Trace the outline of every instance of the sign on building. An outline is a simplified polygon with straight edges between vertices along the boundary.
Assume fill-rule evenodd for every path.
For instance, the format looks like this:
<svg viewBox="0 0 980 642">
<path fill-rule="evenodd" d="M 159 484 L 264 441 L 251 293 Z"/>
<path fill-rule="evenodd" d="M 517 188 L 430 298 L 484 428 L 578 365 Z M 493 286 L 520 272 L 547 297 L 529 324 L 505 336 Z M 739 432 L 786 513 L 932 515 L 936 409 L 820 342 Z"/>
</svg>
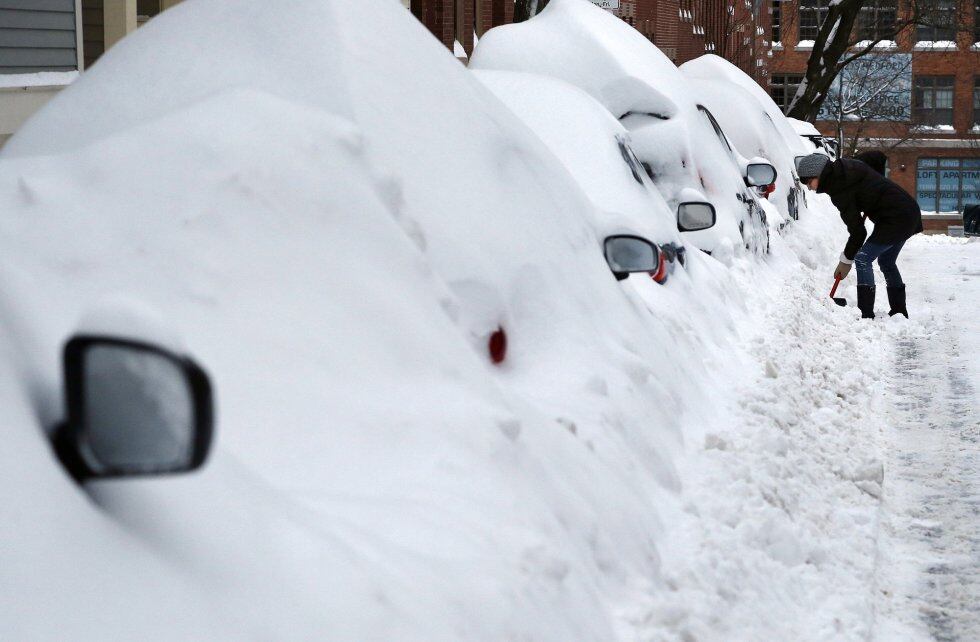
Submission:
<svg viewBox="0 0 980 642">
<path fill-rule="evenodd" d="M 604 9 L 617 10 L 620 8 L 620 0 L 591 0 L 591 2 L 599 7 Z"/>
<path fill-rule="evenodd" d="M 912 76 L 912 53 L 872 53 L 857 59 L 843 69 L 831 87 L 818 115 L 818 120 L 836 121 L 840 119 L 844 121 L 909 122 L 911 118 Z"/>
</svg>

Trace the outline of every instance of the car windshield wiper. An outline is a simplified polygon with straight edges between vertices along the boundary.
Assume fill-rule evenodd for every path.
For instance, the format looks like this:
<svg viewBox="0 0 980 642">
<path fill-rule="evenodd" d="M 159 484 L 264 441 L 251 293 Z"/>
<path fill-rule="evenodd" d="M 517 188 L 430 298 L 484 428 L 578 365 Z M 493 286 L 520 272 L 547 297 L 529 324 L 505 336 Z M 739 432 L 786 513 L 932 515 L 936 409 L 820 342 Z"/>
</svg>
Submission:
<svg viewBox="0 0 980 642">
<path fill-rule="evenodd" d="M 647 116 L 666 121 L 669 120 L 669 116 L 657 113 L 651 112 L 639 112 L 629 111 L 618 118 L 621 120 L 629 116 L 637 115 L 638 116 Z"/>
</svg>

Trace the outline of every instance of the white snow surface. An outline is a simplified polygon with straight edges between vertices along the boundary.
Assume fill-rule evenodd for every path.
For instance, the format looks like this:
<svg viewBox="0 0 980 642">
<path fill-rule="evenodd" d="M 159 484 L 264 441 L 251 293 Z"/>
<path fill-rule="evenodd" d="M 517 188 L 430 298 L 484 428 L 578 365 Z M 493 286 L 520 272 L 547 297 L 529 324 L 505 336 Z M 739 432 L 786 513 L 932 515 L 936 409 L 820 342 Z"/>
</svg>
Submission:
<svg viewBox="0 0 980 642">
<path fill-rule="evenodd" d="M 0 153 L 0 515 L 0 638 L 16 640 L 653 640 L 866 639 L 874 624 L 875 531 L 881 486 L 880 417 L 868 410 L 882 375 L 882 344 L 902 321 L 858 325 L 854 308 L 838 309 L 825 296 L 845 232 L 826 198 L 813 199 L 811 214 L 774 236 L 772 255 L 730 254 L 723 263 L 695 251 L 664 287 L 641 275 L 617 284 L 601 257 L 602 217 L 554 153 L 447 51 L 396 1 L 310 0 L 282 2 L 198 0 L 170 9 L 108 52 L 98 65 L 49 103 Z M 74 485 L 52 455 L 45 433 L 63 417 L 58 360 L 64 340 L 79 330 L 148 339 L 190 355 L 209 372 L 218 398 L 217 443 L 204 470 L 180 477 Z M 509 333 L 508 358 L 494 367 L 486 356 L 486 336 L 500 325 Z M 302 44 L 322 54 L 295 68 Z"/>
</svg>

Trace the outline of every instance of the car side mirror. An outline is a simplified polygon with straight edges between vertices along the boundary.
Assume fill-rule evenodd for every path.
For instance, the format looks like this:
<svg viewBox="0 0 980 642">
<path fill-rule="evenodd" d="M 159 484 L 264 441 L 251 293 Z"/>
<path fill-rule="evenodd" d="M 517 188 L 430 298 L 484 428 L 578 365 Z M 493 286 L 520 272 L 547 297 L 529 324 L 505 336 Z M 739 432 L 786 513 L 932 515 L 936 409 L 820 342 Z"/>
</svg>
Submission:
<svg viewBox="0 0 980 642">
<path fill-rule="evenodd" d="M 746 183 L 750 186 L 767 186 L 775 183 L 777 175 L 776 169 L 770 163 L 751 163 L 747 165 L 746 174 Z"/>
<path fill-rule="evenodd" d="M 645 239 L 637 236 L 627 235 L 614 235 L 606 238 L 604 242 L 604 253 L 607 263 L 617 280 L 624 280 L 630 273 L 643 272 L 654 272 L 659 269 L 661 260 L 660 247 Z"/>
<path fill-rule="evenodd" d="M 76 336 L 64 348 L 64 367 L 67 419 L 55 436 L 56 451 L 69 472 L 78 480 L 182 473 L 197 469 L 205 462 L 212 441 L 214 412 L 211 385 L 205 372 L 190 359 L 151 344 L 111 337 Z"/>
<path fill-rule="evenodd" d="M 794 167 L 797 173 L 798 174 L 799 174 L 800 168 L 800 163 L 802 159 L 806 157 L 806 155 L 802 155 L 794 157 Z"/>
<path fill-rule="evenodd" d="M 716 212 L 714 207 L 711 203 L 703 202 L 685 202 L 678 205 L 678 229 L 682 232 L 691 232 L 698 231 L 710 228 L 714 226 L 716 222 Z"/>
</svg>

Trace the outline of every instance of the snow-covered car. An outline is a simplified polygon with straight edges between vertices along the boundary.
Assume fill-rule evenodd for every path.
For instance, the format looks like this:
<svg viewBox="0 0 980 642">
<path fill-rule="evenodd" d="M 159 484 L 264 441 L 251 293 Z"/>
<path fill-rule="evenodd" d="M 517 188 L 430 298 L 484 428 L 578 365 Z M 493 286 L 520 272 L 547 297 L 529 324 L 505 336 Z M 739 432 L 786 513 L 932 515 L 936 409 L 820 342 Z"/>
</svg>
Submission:
<svg viewBox="0 0 980 642">
<path fill-rule="evenodd" d="M 524 23 L 496 27 L 485 34 L 472 55 L 469 68 L 535 73 L 559 78 L 589 93 L 630 131 L 633 148 L 671 208 L 687 200 L 710 201 L 717 211 L 717 225 L 711 229 L 687 234 L 685 239 L 708 252 L 744 245 L 758 252 L 767 251 L 769 233 L 764 210 L 746 183 L 746 177 L 700 114 L 695 101 L 685 87 L 686 80 L 673 63 L 646 38 L 612 14 L 582 0 L 554 0 L 540 13 Z"/>
<path fill-rule="evenodd" d="M 545 145 L 396 1 L 292 0 L 288 9 L 262 0 L 194 0 L 165 11 L 118 44 L 32 118 L 0 152 L 0 466 L 1 638 L 13 640 L 480 639 L 615 639 L 620 620 L 596 595 L 626 593 L 636 578 L 662 580 L 657 548 L 664 522 L 661 499 L 677 493 L 675 462 L 685 453 L 680 409 L 703 371 L 701 360 L 682 356 L 704 340 L 695 329 L 723 331 L 727 274 L 708 258 L 665 288 L 643 278 L 624 288 L 612 278 L 607 258 L 637 267 L 596 239 L 594 205 Z M 140 345 L 96 359 L 107 384 L 90 387 L 87 408 L 102 408 L 106 394 L 127 399 L 85 420 L 105 441 L 55 429 L 65 420 L 63 345 L 74 337 L 98 338 L 84 353 L 121 342 Z M 118 441 L 101 423 L 124 412 L 129 418 L 162 397 L 175 412 L 155 427 L 196 427 L 156 440 Z M 204 458 L 203 395 L 198 369 L 207 373 L 214 402 L 214 441 L 206 465 L 189 475 L 96 479 L 135 456 L 142 472 L 186 469 Z M 84 455 L 77 484 L 52 452 L 52 433 Z M 139 378 L 118 388 L 119 376 Z"/>
<path fill-rule="evenodd" d="M 554 153 L 595 206 L 597 227 L 602 236 L 617 234 L 640 235 L 653 240 L 660 248 L 661 265 L 654 275 L 655 281 L 664 282 L 675 262 L 683 263 L 685 254 L 679 231 L 694 231 L 710 228 L 714 223 L 715 215 L 710 202 L 678 204 L 675 215 L 666 204 L 631 147 L 629 132 L 594 98 L 570 84 L 549 76 L 517 72 L 477 70 L 475 76 L 530 127 Z"/>
<path fill-rule="evenodd" d="M 712 55 L 706 55 L 683 64 L 680 68 L 701 104 L 712 111 L 729 134 L 736 148 L 746 154 L 763 157 L 775 166 L 777 173 L 775 185 L 768 196 L 778 210 L 783 221 L 798 219 L 805 204 L 805 193 L 799 181 L 794 160 L 803 142 L 793 133 L 791 140 L 795 147 L 790 147 L 778 123 L 785 125 L 784 129 L 790 129 L 785 117 L 777 113 L 774 118 L 754 94 L 739 83 L 733 82 L 729 79 L 732 74 L 721 74 L 717 68 L 731 63 Z"/>
</svg>

